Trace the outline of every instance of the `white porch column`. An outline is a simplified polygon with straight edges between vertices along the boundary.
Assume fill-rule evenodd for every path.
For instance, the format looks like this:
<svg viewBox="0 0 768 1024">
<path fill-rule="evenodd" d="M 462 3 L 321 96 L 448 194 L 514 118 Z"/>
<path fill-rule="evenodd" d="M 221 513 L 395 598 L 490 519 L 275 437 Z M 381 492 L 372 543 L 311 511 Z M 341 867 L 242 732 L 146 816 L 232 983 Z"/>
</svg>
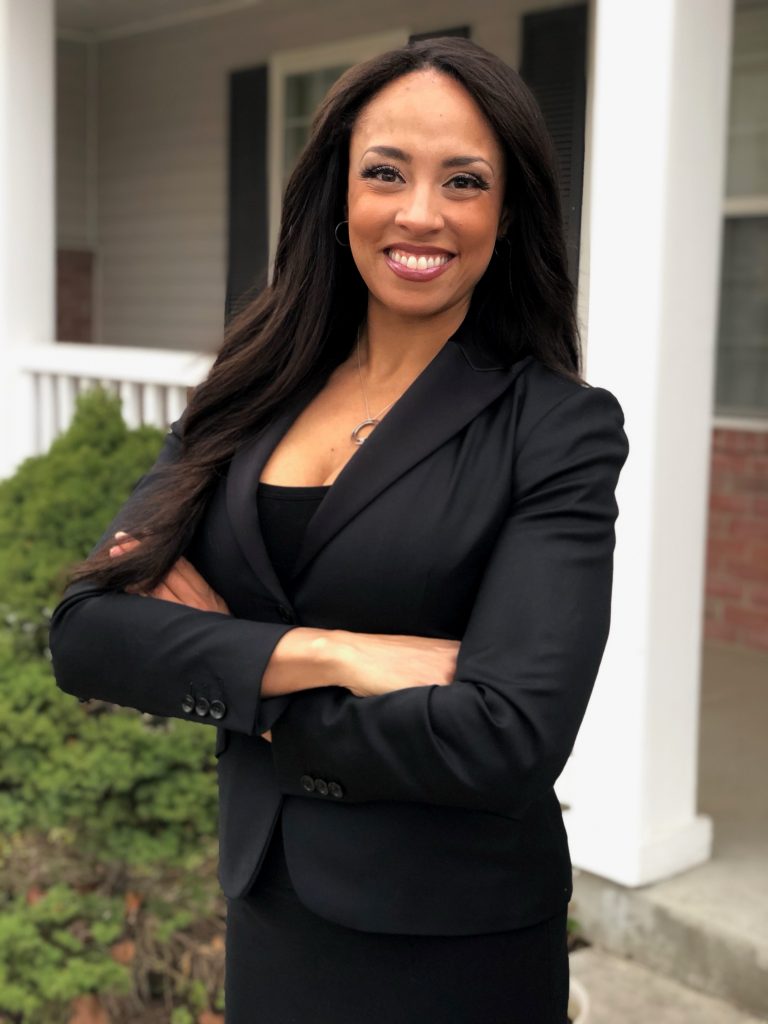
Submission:
<svg viewBox="0 0 768 1024">
<path fill-rule="evenodd" d="M 711 821 L 696 814 L 698 721 L 711 428 L 727 122 L 732 0 L 592 0 L 590 185 L 586 203 L 588 236 L 588 381 L 612 389 L 624 408 L 630 451 L 619 486 L 612 629 L 593 698 L 571 759 L 557 787 L 561 800 L 572 807 L 565 817 L 574 865 L 630 887 L 652 882 L 707 860 L 711 847 Z"/>
<path fill-rule="evenodd" d="M 53 0 L 0 0 L 0 478 L 10 474 L 17 463 L 33 451 L 31 398 L 13 364 L 12 347 L 53 341 L 55 328 L 54 119 L 54 21 Z"/>
</svg>

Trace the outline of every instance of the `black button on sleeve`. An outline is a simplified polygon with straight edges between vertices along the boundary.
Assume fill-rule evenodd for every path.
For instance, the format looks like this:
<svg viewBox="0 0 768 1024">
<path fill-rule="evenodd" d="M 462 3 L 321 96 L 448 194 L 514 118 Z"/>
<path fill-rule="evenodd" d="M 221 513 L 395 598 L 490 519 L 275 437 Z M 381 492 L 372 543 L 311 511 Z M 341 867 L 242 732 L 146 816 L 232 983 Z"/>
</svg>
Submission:
<svg viewBox="0 0 768 1024">
<path fill-rule="evenodd" d="M 195 707 L 195 701 L 193 695 L 188 693 L 184 697 L 182 701 L 182 710 L 186 713 L 190 713 L 194 711 Z"/>
<path fill-rule="evenodd" d="M 327 796 L 329 791 L 328 783 L 323 779 L 317 777 L 314 781 L 315 790 L 322 796 Z"/>
<path fill-rule="evenodd" d="M 216 699 L 210 702 L 210 714 L 212 718 L 219 720 L 225 716 L 227 708 L 223 701 Z"/>
<path fill-rule="evenodd" d="M 315 781 L 312 777 L 308 775 L 303 775 L 300 780 L 302 786 L 306 791 L 312 793 L 315 789 Z"/>
<path fill-rule="evenodd" d="M 198 716 L 203 717 L 207 715 L 210 708 L 210 704 L 207 698 L 202 696 L 197 698 L 194 708 L 195 711 Z"/>
<path fill-rule="evenodd" d="M 337 799 L 343 798 L 344 793 L 343 787 L 337 782 L 333 781 L 328 783 L 328 790 L 331 796 Z"/>
</svg>

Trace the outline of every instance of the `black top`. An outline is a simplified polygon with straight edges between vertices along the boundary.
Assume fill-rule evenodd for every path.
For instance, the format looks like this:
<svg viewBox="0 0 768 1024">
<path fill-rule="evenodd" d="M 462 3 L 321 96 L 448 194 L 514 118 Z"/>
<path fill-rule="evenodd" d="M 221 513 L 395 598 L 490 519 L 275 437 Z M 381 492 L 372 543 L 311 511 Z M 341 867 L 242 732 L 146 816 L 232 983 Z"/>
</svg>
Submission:
<svg viewBox="0 0 768 1024">
<path fill-rule="evenodd" d="M 259 521 L 268 555 L 286 595 L 291 599 L 290 576 L 305 531 L 309 521 L 331 485 L 307 486 L 288 486 L 259 482 L 257 490 L 257 500 Z"/>
<path fill-rule="evenodd" d="M 257 502 L 259 521 L 268 555 L 287 597 L 293 601 L 290 575 L 305 531 L 309 521 L 331 485 L 307 486 L 275 485 L 259 481 L 257 489 Z M 275 886 L 284 890 L 293 890 L 284 854 L 281 822 L 278 821 L 269 844 L 258 884 L 262 886 Z"/>
</svg>

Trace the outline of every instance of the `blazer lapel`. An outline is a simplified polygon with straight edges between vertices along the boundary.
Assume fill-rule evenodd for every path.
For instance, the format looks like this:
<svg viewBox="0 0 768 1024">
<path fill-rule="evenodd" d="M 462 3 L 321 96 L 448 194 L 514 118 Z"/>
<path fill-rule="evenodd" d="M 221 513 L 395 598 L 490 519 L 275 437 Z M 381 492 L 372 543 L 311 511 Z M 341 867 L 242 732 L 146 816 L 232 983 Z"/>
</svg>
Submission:
<svg viewBox="0 0 768 1024">
<path fill-rule="evenodd" d="M 244 443 L 236 452 L 230 463 L 226 484 L 226 507 L 238 544 L 258 579 L 281 603 L 290 604 L 268 555 L 258 517 L 257 488 L 261 473 L 270 455 L 300 412 L 322 388 L 327 378 L 322 376 L 306 388 L 301 390 L 278 416 L 274 418 L 262 432 L 253 439 Z"/>
<path fill-rule="evenodd" d="M 506 390 L 532 357 L 526 356 L 506 368 L 491 361 L 476 344 L 466 319 L 399 399 L 344 466 L 308 524 L 293 570 L 294 579 L 336 534 L 376 496 L 461 429 Z M 231 462 L 227 485 L 227 509 L 242 550 L 262 583 L 281 601 L 290 604 L 271 565 L 258 523 L 256 490 L 263 467 L 275 447 L 302 410 L 321 389 L 325 381 L 321 378 L 295 398 L 281 415 L 275 418 L 260 436 L 237 451 Z"/>
<path fill-rule="evenodd" d="M 385 416 L 343 468 L 309 522 L 293 571 L 294 579 L 340 530 L 381 492 L 465 426 L 506 389 L 530 357 L 520 360 L 507 369 L 491 365 L 473 344 L 467 333 L 461 329 L 445 344 Z"/>
</svg>

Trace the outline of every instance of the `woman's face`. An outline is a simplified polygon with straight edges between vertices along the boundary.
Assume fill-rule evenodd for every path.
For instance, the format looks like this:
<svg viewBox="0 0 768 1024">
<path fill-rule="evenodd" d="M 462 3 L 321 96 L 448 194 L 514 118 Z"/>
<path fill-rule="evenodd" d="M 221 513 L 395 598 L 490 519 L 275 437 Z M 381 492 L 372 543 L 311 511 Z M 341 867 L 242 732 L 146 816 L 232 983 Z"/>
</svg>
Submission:
<svg viewBox="0 0 768 1024">
<path fill-rule="evenodd" d="M 369 291 L 369 300 L 403 316 L 429 317 L 451 309 L 466 310 L 474 287 L 487 269 L 500 228 L 505 184 L 504 154 L 491 126 L 465 88 L 452 77 L 428 68 L 405 75 L 380 90 L 361 111 L 351 134 L 347 213 L 351 253 Z"/>
</svg>

